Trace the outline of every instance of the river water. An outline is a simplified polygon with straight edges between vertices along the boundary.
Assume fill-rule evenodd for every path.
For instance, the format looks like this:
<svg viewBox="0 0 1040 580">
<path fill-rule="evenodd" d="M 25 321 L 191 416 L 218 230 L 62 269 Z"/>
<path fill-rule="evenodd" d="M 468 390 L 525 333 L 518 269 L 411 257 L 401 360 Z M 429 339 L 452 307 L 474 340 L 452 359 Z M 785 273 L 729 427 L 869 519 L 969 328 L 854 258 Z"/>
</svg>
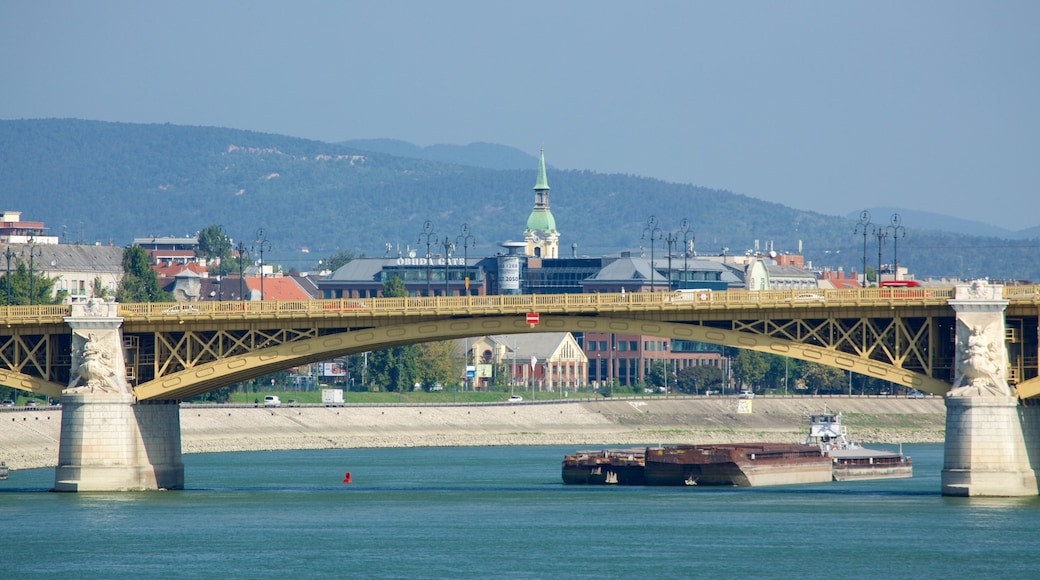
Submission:
<svg viewBox="0 0 1040 580">
<path fill-rule="evenodd" d="M 425 448 L 251 452 L 184 456 L 187 490 L 173 492 L 78 494 L 47 493 L 54 479 L 54 468 L 13 472 L 0 486 L 0 520 L 5 541 L 0 576 L 10 578 L 282 578 L 347 577 L 370 578 L 680 578 L 685 577 L 834 578 L 1035 578 L 1040 567 L 1040 498 L 992 499 L 945 498 L 939 495 L 942 445 L 905 445 L 916 466 L 912 479 L 754 488 L 668 488 L 563 486 L 559 462 L 574 447 Z M 353 483 L 342 483 L 347 470 Z"/>
</svg>

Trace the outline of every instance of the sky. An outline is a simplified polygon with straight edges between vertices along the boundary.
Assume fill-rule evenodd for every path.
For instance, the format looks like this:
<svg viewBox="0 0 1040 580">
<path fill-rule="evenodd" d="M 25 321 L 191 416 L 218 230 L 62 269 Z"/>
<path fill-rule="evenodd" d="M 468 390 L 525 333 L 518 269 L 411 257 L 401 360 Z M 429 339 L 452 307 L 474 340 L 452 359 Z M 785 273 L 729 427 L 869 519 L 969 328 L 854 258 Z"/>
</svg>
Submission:
<svg viewBox="0 0 1040 580">
<path fill-rule="evenodd" d="M 332 142 L 387 137 L 421 145 L 487 142 L 515 147 L 536 156 L 543 146 L 549 166 L 638 175 L 714 188 L 829 215 L 845 215 L 876 206 L 930 211 L 1016 230 L 1040 225 L 1040 32 L 1040 1 L 841 1 L 622 1 L 612 0 L 438 1 L 0 0 L 0 119 L 61 118 L 228 127 Z"/>
</svg>

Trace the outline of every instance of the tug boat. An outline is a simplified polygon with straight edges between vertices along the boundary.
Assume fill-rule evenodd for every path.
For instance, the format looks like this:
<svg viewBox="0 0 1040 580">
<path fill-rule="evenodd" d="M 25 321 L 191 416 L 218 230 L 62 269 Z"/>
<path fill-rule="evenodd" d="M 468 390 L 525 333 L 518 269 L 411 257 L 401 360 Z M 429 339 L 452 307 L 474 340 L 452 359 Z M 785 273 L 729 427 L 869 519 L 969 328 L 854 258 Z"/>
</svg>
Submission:
<svg viewBox="0 0 1040 580">
<path fill-rule="evenodd" d="M 901 449 L 897 452 L 865 448 L 848 437 L 846 426 L 842 426 L 840 413 L 824 412 L 809 416 L 810 430 L 804 443 L 819 448 L 823 454 L 831 460 L 834 481 L 848 481 L 905 478 L 912 477 L 912 462 L 910 457 L 903 455 Z"/>
</svg>

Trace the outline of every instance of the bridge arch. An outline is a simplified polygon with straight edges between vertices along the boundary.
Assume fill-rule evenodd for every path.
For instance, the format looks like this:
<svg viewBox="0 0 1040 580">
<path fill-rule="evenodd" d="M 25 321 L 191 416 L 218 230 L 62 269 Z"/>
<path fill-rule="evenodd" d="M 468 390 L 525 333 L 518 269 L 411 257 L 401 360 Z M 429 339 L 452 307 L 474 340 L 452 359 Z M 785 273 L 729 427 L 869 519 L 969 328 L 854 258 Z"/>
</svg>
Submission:
<svg viewBox="0 0 1040 580">
<path fill-rule="evenodd" d="M 289 342 L 202 364 L 140 384 L 134 390 L 138 400 L 175 400 L 188 398 L 232 384 L 296 366 L 362 352 L 418 343 L 499 334 L 559 332 L 591 332 L 635 334 L 668 337 L 733 347 L 808 361 L 888 381 L 938 395 L 946 394 L 951 385 L 925 375 L 880 362 L 821 347 L 749 333 L 695 324 L 636 319 L 612 316 L 566 315 L 542 316 L 538 325 L 532 327 L 517 315 L 442 319 L 352 330 Z"/>
</svg>

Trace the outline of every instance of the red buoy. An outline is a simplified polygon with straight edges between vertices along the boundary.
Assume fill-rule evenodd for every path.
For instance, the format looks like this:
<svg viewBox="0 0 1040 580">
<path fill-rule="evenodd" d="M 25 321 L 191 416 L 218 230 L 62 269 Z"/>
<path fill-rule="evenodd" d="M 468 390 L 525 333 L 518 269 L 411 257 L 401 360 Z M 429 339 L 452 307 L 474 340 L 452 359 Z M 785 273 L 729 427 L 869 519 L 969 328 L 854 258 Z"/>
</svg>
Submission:
<svg viewBox="0 0 1040 580">
<path fill-rule="evenodd" d="M 351 479 L 351 474 L 349 471 L 345 473 L 343 481 L 344 484 L 348 484 L 352 482 Z"/>
</svg>

